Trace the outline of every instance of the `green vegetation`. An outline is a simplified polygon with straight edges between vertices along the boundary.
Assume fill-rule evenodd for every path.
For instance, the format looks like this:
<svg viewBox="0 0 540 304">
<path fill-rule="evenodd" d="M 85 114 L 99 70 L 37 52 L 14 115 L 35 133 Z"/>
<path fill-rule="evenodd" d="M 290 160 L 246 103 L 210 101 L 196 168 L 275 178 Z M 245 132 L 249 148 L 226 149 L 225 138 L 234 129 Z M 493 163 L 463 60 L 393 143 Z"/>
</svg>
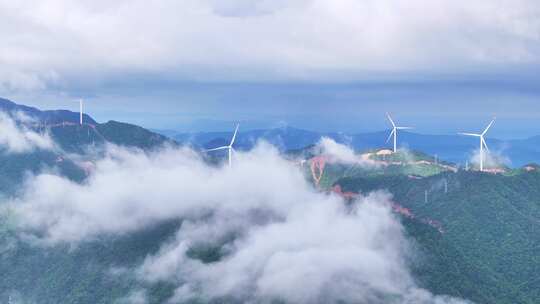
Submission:
<svg viewBox="0 0 540 304">
<path fill-rule="evenodd" d="M 5 196 L 14 195 L 27 175 L 43 172 L 52 172 L 69 178 L 75 181 L 82 181 L 86 176 L 86 172 L 67 155 L 74 152 L 85 159 L 88 147 L 97 147 L 107 142 L 129 147 L 136 147 L 142 149 L 150 149 L 161 146 L 166 143 L 176 144 L 162 136 L 137 126 L 114 122 L 109 122 L 95 127 L 88 125 L 68 124 L 55 126 L 49 129 L 52 138 L 60 149 L 50 150 L 37 149 L 22 153 L 12 153 L 5 151 L 0 151 L 0 193 Z"/>
<path fill-rule="evenodd" d="M 161 244 L 174 235 L 180 223 L 175 222 L 165 223 L 147 230 L 115 238 L 100 238 L 71 249 L 68 245 L 48 247 L 34 246 L 17 238 L 13 231 L 13 217 L 4 212 L 0 222 L 0 303 L 7 303 L 8 296 L 15 292 L 23 292 L 22 299 L 31 303 L 112 303 L 125 296 L 138 287 L 138 281 L 129 276 L 130 272 L 113 274 L 115 269 L 130 269 L 140 264 L 147 255 L 156 252 Z M 98 146 L 108 142 L 124 146 L 151 149 L 170 141 L 164 137 L 137 126 L 114 122 L 93 126 L 87 125 L 69 124 L 53 126 L 49 129 L 51 136 L 60 149 L 51 150 L 35 150 L 23 153 L 0 152 L 0 193 L 5 196 L 16 195 L 27 175 L 48 172 L 52 172 L 79 182 L 85 179 L 87 173 L 69 157 L 67 153 L 75 153 L 83 159 L 90 157 L 85 155 L 89 146 Z M 167 284 L 159 283 L 149 287 L 149 297 L 152 303 L 163 302 L 172 295 L 173 287 Z"/>
<path fill-rule="evenodd" d="M 107 142 L 122 146 L 135 147 L 143 149 L 151 149 L 167 143 L 175 145 L 175 142 L 161 135 L 152 132 L 138 126 L 114 121 L 110 121 L 103 124 L 98 124 L 94 126 L 73 124 L 65 125 L 58 125 L 50 128 L 50 132 L 54 141 L 65 151 L 75 153 L 84 154 L 89 146 L 101 145 Z"/>
<path fill-rule="evenodd" d="M 328 189 L 334 185 L 340 179 L 353 177 L 374 178 L 384 176 L 405 176 L 421 178 L 440 174 L 451 170 L 455 170 L 452 164 L 439 162 L 434 158 L 418 152 L 397 152 L 399 153 L 388 155 L 372 155 L 370 158 L 375 161 L 373 164 L 368 163 L 350 164 L 332 163 L 327 162 L 319 184 L 320 189 Z M 307 175 L 311 175 L 311 169 L 308 164 L 304 169 Z"/>
<path fill-rule="evenodd" d="M 396 202 L 412 211 L 417 218 L 428 218 L 442 223 L 444 234 L 433 233 L 434 229 L 427 234 L 423 227 L 406 225 L 410 236 L 415 239 L 425 256 L 420 258 L 415 271 L 420 282 L 429 289 L 437 293 L 463 297 L 479 303 L 536 303 L 540 296 L 540 281 L 537 274 L 540 270 L 540 173 L 533 171 L 509 176 L 460 171 L 459 173 L 445 173 L 421 179 L 411 179 L 404 176 L 382 176 L 371 178 L 362 177 L 344 178 L 337 182 L 345 191 L 364 192 L 380 189 L 386 189 L 392 193 Z M 428 194 L 428 203 L 424 202 L 426 190 Z"/>
<path fill-rule="evenodd" d="M 477 303 L 537 303 L 540 298 L 540 278 L 537 274 L 540 270 L 540 166 L 534 163 L 515 169 L 506 168 L 499 174 L 482 173 L 475 171 L 457 171 L 453 164 L 438 161 L 433 157 L 417 152 L 376 155 L 374 150 L 369 158 L 377 162 L 379 166 L 350 165 L 327 163 L 319 185 L 320 189 L 329 189 L 335 185 L 340 185 L 343 192 L 367 193 L 377 190 L 386 190 L 392 194 L 395 202 L 411 211 L 414 218 L 402 218 L 408 234 L 420 253 L 412 263 L 415 276 L 421 285 L 436 294 L 446 294 L 471 300 Z M 442 232 L 432 225 L 423 224 L 428 221 L 441 224 Z M 305 171 L 310 175 L 310 168 Z"/>
<path fill-rule="evenodd" d="M 376 190 L 387 190 L 393 194 L 395 202 L 411 211 L 415 218 L 402 217 L 405 229 L 417 252 L 411 261 L 413 272 L 420 285 L 437 294 L 446 294 L 489 304 L 537 303 L 540 298 L 540 189 L 539 166 L 534 164 L 497 175 L 470 171 L 453 172 L 452 164 L 438 162 L 434 158 L 417 152 L 372 156 L 377 163 L 373 166 L 327 163 L 319 186 L 323 191 L 337 184 L 345 191 L 365 193 Z M 4 303 L 11 291 L 25 291 L 24 299 L 34 303 L 112 303 L 141 287 L 148 288 L 149 303 L 162 303 L 174 293 L 174 286 L 162 282 L 145 286 L 133 276 L 132 270 L 148 255 L 157 252 L 159 246 L 173 238 L 181 223 L 177 221 L 162 223 L 144 231 L 113 237 L 100 237 L 74 248 L 64 245 L 43 248 L 22 241 L 15 236 L 11 215 L 5 212 L 0 221 L 0 302 Z M 62 153 L 76 153 L 84 158 L 86 145 L 100 145 L 106 142 L 149 150 L 165 143 L 175 144 L 166 138 L 136 126 L 115 122 L 90 126 L 68 125 L 51 128 L 51 135 L 61 148 L 61 152 L 36 150 L 29 153 L 0 155 L 0 194 L 15 195 L 27 173 L 51 171 L 81 182 L 86 176 L 84 170 Z M 206 263 L 212 263 L 222 258 L 226 253 L 223 245 L 235 238 L 231 237 L 218 244 L 195 244 L 188 252 L 188 256 Z M 441 222 L 443 232 L 425 223 L 426 219 Z M 315 156 L 302 150 L 290 152 L 294 156 Z M 311 177 L 310 165 L 304 165 L 306 176 Z"/>
<path fill-rule="evenodd" d="M 29 153 L 11 154 L 0 154 L 0 192 L 4 195 L 14 195 L 28 174 L 35 174 L 39 172 L 54 172 L 61 175 L 70 177 L 72 180 L 79 181 L 83 180 L 85 176 L 85 172 L 71 160 L 65 159 L 59 154 L 54 152 L 41 150 L 37 150 Z"/>
<path fill-rule="evenodd" d="M 161 224 L 150 229 L 115 238 L 105 237 L 80 245 L 76 248 L 71 248 L 67 245 L 61 245 L 50 247 L 32 246 L 26 242 L 18 241 L 10 230 L 5 228 L 5 219 L 0 219 L 0 228 L 0 244 L 9 244 L 10 248 L 4 251 L 0 250 L 0 268 L 2 272 L 0 279 L 0 303 L 7 303 L 7 297 L 13 291 L 24 291 L 23 299 L 31 303 L 113 303 L 141 286 L 132 275 L 131 271 L 121 271 L 125 269 L 130 270 L 141 263 L 147 255 L 157 252 L 162 243 L 173 237 L 180 224 L 176 222 L 172 222 Z M 172 286 L 162 283 L 150 286 L 149 298 L 153 304 L 163 302 L 171 296 L 174 290 Z"/>
<path fill-rule="evenodd" d="M 175 144 L 173 141 L 161 135 L 157 134 L 138 126 L 114 121 L 110 121 L 104 124 L 99 124 L 96 126 L 96 130 L 106 141 L 117 144 L 117 145 L 137 147 L 143 149 L 151 149 L 155 147 L 160 146 L 166 143 L 171 144 Z"/>
</svg>

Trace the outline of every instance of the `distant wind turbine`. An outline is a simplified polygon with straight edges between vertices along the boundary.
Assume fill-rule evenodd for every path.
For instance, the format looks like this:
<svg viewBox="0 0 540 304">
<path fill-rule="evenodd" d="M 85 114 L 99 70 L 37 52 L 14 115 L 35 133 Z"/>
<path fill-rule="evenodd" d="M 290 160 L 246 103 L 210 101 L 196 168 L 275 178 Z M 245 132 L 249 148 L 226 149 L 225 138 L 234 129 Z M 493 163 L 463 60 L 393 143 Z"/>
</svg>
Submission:
<svg viewBox="0 0 540 304">
<path fill-rule="evenodd" d="M 206 150 L 206 152 L 221 150 L 228 150 L 228 161 L 229 167 L 232 166 L 232 153 L 234 150 L 233 145 L 235 141 L 236 136 L 239 128 L 239 124 L 237 124 L 237 125 L 230 143 L 229 145 L 211 149 Z"/>
<path fill-rule="evenodd" d="M 84 124 L 83 123 L 83 99 L 79 99 L 79 110 L 80 125 Z"/>
<path fill-rule="evenodd" d="M 489 154 L 489 149 L 484 138 L 484 136 L 488 131 L 495 121 L 495 117 L 493 119 L 485 129 L 482 133 L 478 134 L 474 133 L 459 133 L 457 134 L 468 136 L 478 137 L 480 140 L 480 171 L 483 171 L 484 167 L 484 157 L 485 159 L 484 151 L 484 147 Z"/>
<path fill-rule="evenodd" d="M 390 122 L 392 125 L 392 130 L 389 136 L 388 137 L 386 142 L 388 142 L 392 136 L 393 134 L 393 149 L 394 153 L 397 152 L 397 130 L 412 129 L 412 127 L 404 127 L 396 126 L 395 122 L 394 122 L 389 113 L 387 113 L 387 117 Z"/>
</svg>

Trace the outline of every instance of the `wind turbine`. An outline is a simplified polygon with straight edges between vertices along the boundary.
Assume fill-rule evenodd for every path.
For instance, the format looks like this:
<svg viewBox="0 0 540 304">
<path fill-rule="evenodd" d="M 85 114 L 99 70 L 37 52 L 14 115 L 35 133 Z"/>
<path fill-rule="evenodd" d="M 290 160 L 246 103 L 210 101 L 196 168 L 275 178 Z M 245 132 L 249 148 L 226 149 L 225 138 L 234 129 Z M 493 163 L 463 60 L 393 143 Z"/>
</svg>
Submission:
<svg viewBox="0 0 540 304">
<path fill-rule="evenodd" d="M 234 144 L 237 133 L 238 132 L 239 124 L 237 124 L 237 125 L 230 143 L 229 145 L 211 149 L 206 150 L 206 152 L 221 150 L 228 150 L 228 161 L 229 167 L 232 166 L 232 152 L 234 151 L 233 144 Z"/>
<path fill-rule="evenodd" d="M 468 136 L 478 137 L 480 140 L 480 171 L 483 171 L 484 165 L 484 148 L 486 149 L 489 154 L 489 149 L 487 146 L 484 136 L 488 131 L 495 121 L 495 117 L 493 119 L 485 129 L 482 133 L 478 134 L 474 133 L 459 133 L 457 134 Z"/>
<path fill-rule="evenodd" d="M 393 134 L 393 149 L 394 153 L 397 152 L 397 130 L 412 129 L 412 127 L 404 127 L 396 126 L 395 122 L 394 122 L 389 113 L 387 113 L 387 117 L 390 122 L 392 125 L 392 130 L 386 142 L 388 142 L 392 136 Z"/>
<path fill-rule="evenodd" d="M 84 124 L 83 123 L 83 99 L 79 99 L 79 110 L 80 125 Z"/>
</svg>

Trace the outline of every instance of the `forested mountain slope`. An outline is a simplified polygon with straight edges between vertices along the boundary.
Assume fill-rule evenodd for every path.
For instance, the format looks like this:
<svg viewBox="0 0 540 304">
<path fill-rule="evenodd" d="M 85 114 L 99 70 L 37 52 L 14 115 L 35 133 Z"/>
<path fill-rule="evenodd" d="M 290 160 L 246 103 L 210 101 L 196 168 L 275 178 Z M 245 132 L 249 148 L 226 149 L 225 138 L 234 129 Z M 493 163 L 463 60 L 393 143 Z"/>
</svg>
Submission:
<svg viewBox="0 0 540 304">
<path fill-rule="evenodd" d="M 426 238 L 415 229 L 409 231 L 411 237 L 417 240 L 431 260 L 419 273 L 419 277 L 431 290 L 463 297 L 481 303 L 536 303 L 540 297 L 540 281 L 537 276 L 540 270 L 540 174 L 537 170 L 529 171 L 522 170 L 519 174 L 508 176 L 466 171 L 455 173 L 448 172 L 420 179 L 412 179 L 405 176 L 347 177 L 336 181 L 344 191 L 359 192 L 367 192 L 379 189 L 390 191 L 398 204 L 407 209 L 418 219 L 428 219 L 440 223 L 443 232 Z"/>
</svg>

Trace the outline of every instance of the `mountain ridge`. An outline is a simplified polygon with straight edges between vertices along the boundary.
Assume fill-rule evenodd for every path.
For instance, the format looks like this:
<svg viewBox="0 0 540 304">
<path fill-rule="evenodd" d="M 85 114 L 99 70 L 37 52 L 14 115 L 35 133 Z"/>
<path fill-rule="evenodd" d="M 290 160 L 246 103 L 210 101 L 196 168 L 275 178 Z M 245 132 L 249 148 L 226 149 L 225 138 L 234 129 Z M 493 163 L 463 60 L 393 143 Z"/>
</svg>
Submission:
<svg viewBox="0 0 540 304">
<path fill-rule="evenodd" d="M 0 193 L 7 195 L 13 195 L 24 180 L 28 173 L 36 174 L 43 171 L 52 170 L 75 181 L 83 181 L 87 175 L 86 162 L 92 161 L 95 156 L 90 152 L 103 147 L 107 142 L 121 146 L 132 147 L 148 150 L 159 147 L 167 143 L 173 145 L 177 144 L 168 138 L 135 125 L 111 120 L 105 123 L 99 123 L 85 113 L 83 125 L 79 122 L 79 113 L 72 112 L 67 110 L 54 110 L 42 111 L 36 108 L 20 105 L 6 99 L 0 99 L 0 110 L 9 115 L 16 124 L 22 125 L 26 129 L 33 132 L 34 136 L 46 135 L 55 143 L 55 147 L 46 148 L 40 147 L 35 147 L 19 153 L 9 153 L 9 151 L 1 151 L 0 156 Z M 81 159 L 77 160 L 72 158 L 70 154 L 77 154 Z M 30 121 L 20 117 L 19 113 L 30 117 Z"/>
<path fill-rule="evenodd" d="M 21 112 L 33 118 L 38 119 L 43 123 L 51 124 L 65 122 L 79 123 L 79 113 L 67 110 L 41 110 L 37 108 L 15 103 L 15 102 L 4 98 L 0 98 L 0 109 L 9 112 Z M 83 120 L 88 123 L 93 124 L 97 124 L 97 122 L 90 116 L 86 114 L 83 114 Z"/>
<path fill-rule="evenodd" d="M 287 126 L 273 129 L 260 129 L 244 131 L 240 128 L 235 145 L 238 149 L 251 149 L 258 140 L 266 140 L 283 151 L 300 149 L 315 144 L 320 138 L 325 136 L 333 139 L 337 142 L 348 145 L 359 152 L 391 146 L 386 141 L 390 130 L 379 131 L 366 133 L 349 134 L 340 132 L 316 132 Z M 478 143 L 476 139 L 458 135 L 444 135 L 422 134 L 404 131 L 399 134 L 398 144 L 403 147 L 438 156 L 442 160 L 464 165 L 472 156 L 478 148 Z M 504 140 L 493 138 L 486 138 L 487 144 L 495 154 L 511 162 L 505 164 L 516 168 L 532 162 L 540 163 L 540 135 L 524 139 Z M 173 135 L 168 130 L 168 135 L 179 142 L 201 148 L 213 148 L 212 141 L 219 139 L 226 141 L 232 136 L 232 132 L 206 132 L 184 133 Z"/>
</svg>

